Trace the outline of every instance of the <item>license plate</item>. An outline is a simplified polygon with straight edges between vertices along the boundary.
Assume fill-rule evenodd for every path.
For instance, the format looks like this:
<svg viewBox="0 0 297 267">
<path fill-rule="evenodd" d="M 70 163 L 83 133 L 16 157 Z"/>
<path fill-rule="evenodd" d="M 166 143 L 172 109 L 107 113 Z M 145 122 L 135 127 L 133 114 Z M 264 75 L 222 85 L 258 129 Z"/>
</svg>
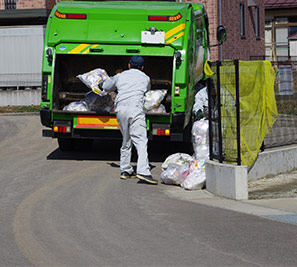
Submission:
<svg viewBox="0 0 297 267">
<path fill-rule="evenodd" d="M 142 31 L 141 34 L 141 41 L 142 43 L 155 44 L 165 44 L 165 32 L 161 31 L 158 31 L 152 34 L 150 31 Z"/>
<path fill-rule="evenodd" d="M 77 122 L 74 128 L 89 129 L 119 129 L 118 121 L 117 120 L 115 116 L 78 116 L 77 118 Z"/>
</svg>

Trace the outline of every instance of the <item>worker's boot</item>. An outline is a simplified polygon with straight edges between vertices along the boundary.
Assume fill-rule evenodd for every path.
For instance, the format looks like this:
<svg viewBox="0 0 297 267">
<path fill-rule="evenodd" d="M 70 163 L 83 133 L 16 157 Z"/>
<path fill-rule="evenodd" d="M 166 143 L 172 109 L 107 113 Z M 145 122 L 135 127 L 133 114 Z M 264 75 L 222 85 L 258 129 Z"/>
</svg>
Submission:
<svg viewBox="0 0 297 267">
<path fill-rule="evenodd" d="M 158 183 L 158 181 L 154 179 L 151 175 L 146 175 L 138 174 L 135 176 L 139 179 L 148 183 L 157 185 Z"/>
<path fill-rule="evenodd" d="M 120 178 L 123 179 L 129 179 L 136 178 L 136 174 L 134 171 L 130 174 L 127 172 L 122 172 Z"/>
</svg>

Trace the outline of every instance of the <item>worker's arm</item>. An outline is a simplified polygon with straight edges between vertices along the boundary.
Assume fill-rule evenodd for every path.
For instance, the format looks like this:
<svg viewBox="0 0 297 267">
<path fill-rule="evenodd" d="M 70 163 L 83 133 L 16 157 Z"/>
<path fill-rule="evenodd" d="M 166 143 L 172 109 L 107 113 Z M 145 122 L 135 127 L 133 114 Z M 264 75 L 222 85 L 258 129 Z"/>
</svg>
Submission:
<svg viewBox="0 0 297 267">
<path fill-rule="evenodd" d="M 151 85 L 150 78 L 148 78 L 148 81 L 147 90 L 148 92 L 151 88 Z"/>
<path fill-rule="evenodd" d="M 115 86 L 117 79 L 117 75 L 116 75 L 112 77 L 109 77 L 106 81 L 99 85 L 101 88 L 102 89 L 107 92 L 111 92 L 116 90 L 116 86 Z"/>
</svg>

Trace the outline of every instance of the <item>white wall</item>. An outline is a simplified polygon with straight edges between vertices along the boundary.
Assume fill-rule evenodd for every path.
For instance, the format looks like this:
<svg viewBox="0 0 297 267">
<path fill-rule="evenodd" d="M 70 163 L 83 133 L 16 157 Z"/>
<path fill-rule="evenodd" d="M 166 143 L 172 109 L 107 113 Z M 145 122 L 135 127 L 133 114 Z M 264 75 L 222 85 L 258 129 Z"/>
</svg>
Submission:
<svg viewBox="0 0 297 267">
<path fill-rule="evenodd" d="M 0 91 L 0 106 L 9 106 L 7 105 L 13 106 L 17 106 L 22 105 L 26 106 L 33 105 L 40 105 L 41 99 L 41 92 L 40 88 L 35 90 L 6 90 Z"/>
</svg>

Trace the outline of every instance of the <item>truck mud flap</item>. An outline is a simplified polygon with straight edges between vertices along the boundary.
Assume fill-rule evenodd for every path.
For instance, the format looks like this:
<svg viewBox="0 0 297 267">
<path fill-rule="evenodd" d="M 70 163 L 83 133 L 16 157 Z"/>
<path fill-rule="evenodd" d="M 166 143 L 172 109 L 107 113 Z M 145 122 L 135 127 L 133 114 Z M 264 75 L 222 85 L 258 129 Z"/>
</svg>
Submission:
<svg viewBox="0 0 297 267">
<path fill-rule="evenodd" d="M 51 127 L 52 122 L 51 121 L 51 110 L 41 109 L 40 111 L 40 115 L 41 123 L 42 125 L 47 127 Z"/>
</svg>

